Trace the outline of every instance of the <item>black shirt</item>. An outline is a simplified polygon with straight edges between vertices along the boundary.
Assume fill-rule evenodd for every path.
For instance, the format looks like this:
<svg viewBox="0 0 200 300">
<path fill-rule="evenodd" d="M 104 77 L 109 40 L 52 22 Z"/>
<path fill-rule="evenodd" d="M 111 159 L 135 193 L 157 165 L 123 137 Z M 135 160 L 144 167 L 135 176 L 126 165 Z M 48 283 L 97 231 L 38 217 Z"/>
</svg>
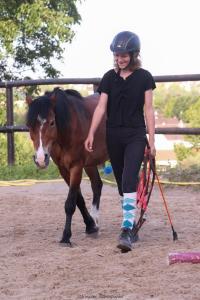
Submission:
<svg viewBox="0 0 200 300">
<path fill-rule="evenodd" d="M 125 79 L 124 79 L 113 69 L 104 74 L 97 91 L 100 93 L 102 92 L 108 94 L 107 113 L 107 127 L 145 127 L 144 114 L 143 112 L 145 91 L 156 88 L 155 82 L 150 72 L 141 68 L 136 70 Z"/>
</svg>

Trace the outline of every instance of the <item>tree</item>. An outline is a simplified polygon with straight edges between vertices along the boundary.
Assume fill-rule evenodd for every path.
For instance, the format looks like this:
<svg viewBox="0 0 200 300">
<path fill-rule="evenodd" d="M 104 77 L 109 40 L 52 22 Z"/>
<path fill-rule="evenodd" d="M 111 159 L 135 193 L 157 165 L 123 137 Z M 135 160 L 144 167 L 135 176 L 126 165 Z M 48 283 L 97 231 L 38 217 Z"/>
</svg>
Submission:
<svg viewBox="0 0 200 300">
<path fill-rule="evenodd" d="M 196 103 L 195 103 L 188 108 L 185 112 L 184 115 L 184 119 L 188 122 L 190 127 L 199 127 L 200 129 L 200 95 L 197 99 Z M 200 136 L 188 136 L 187 139 L 189 141 L 192 143 L 194 149 L 196 149 L 196 151 L 200 151 Z"/>
<path fill-rule="evenodd" d="M 194 104 L 189 107 L 188 108 L 185 112 L 185 120 L 193 127 L 200 127 L 200 95 L 197 99 L 197 100 Z"/>
<path fill-rule="evenodd" d="M 186 125 L 190 127 L 200 127 L 200 95 L 199 91 L 200 85 L 196 84 L 191 85 L 190 89 L 187 89 L 179 84 L 174 83 L 169 85 L 163 85 L 159 86 L 159 90 L 155 94 L 155 108 L 162 114 L 166 117 L 176 117 L 180 120 L 183 120 Z M 187 156 L 191 154 L 194 155 L 194 152 L 198 152 L 200 149 L 200 136 L 195 136 L 190 135 L 186 136 L 185 135 L 185 139 L 190 142 L 192 146 L 190 150 L 181 145 L 175 147 L 175 151 L 177 155 L 178 159 L 182 160 Z M 193 152 L 189 151 L 193 149 Z"/>
<path fill-rule="evenodd" d="M 47 77 L 55 77 L 61 73 L 52 66 L 52 58 L 61 59 L 64 49 L 62 43 L 71 42 L 74 35 L 72 28 L 73 24 L 80 23 L 81 18 L 75 5 L 78 0 L 0 0 L 0 67 L 1 79 L 7 80 L 21 78 L 22 72 L 29 70 L 33 72 L 37 71 L 37 66 L 40 66 Z"/>
<path fill-rule="evenodd" d="M 168 86 L 162 84 L 156 92 L 155 95 L 155 108 L 159 111 L 166 117 L 177 117 L 177 119 L 187 122 L 187 120 L 185 120 L 185 111 L 192 105 L 196 102 L 199 96 L 199 92 L 197 88 L 192 86 L 191 90 L 187 90 L 182 86 L 180 84 L 174 83 Z"/>
</svg>

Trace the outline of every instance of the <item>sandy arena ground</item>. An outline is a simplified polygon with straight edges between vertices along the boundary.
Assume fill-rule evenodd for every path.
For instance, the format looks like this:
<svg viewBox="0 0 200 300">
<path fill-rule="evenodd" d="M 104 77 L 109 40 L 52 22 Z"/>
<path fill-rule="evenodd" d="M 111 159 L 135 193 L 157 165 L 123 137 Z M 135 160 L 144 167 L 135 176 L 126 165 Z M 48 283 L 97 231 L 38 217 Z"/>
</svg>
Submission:
<svg viewBox="0 0 200 300">
<path fill-rule="evenodd" d="M 86 237 L 84 225 L 80 213 L 76 210 L 73 220 L 72 235 L 73 248 L 62 247 L 58 242 L 61 237 L 65 219 L 64 204 L 67 193 L 67 187 L 64 182 L 39 183 L 29 186 L 20 186 L 0 187 L 0 300 L 43 300 L 102 299 L 145 300 L 149 299 L 170 300 L 200 300 L 200 264 L 193 264 L 189 263 L 168 265 L 168 253 L 176 251 L 200 251 L 200 202 L 199 192 L 182 187 L 176 188 L 165 188 L 165 194 L 179 240 L 173 243 L 171 228 L 168 222 L 161 197 L 156 185 L 154 189 L 148 211 L 148 219 L 140 231 L 140 240 L 136 243 L 132 252 L 122 254 L 116 247 L 121 221 L 121 213 L 116 188 L 104 184 L 101 206 L 101 226 L 98 238 Z M 91 191 L 88 181 L 82 181 L 82 190 L 89 208 L 91 203 Z"/>
</svg>

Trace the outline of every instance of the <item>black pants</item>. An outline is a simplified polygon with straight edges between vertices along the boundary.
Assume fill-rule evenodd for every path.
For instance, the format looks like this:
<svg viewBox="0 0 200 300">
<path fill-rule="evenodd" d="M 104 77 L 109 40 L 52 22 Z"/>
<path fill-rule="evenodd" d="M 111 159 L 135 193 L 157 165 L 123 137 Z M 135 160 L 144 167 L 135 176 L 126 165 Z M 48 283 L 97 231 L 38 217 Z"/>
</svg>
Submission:
<svg viewBox="0 0 200 300">
<path fill-rule="evenodd" d="M 107 132 L 106 137 L 108 151 L 110 159 L 114 174 L 117 184 L 120 196 L 123 196 L 123 193 L 127 193 L 136 192 L 138 180 L 139 171 L 144 157 L 144 153 L 146 144 L 146 133 L 145 128 L 131 128 L 119 127 L 117 128 L 107 128 Z"/>
</svg>

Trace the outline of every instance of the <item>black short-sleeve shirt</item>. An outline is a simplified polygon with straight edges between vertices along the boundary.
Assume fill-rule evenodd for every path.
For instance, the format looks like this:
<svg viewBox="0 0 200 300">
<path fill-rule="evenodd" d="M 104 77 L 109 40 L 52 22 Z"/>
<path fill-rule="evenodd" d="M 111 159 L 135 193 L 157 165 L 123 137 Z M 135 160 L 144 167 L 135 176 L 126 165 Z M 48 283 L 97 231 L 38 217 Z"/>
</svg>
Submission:
<svg viewBox="0 0 200 300">
<path fill-rule="evenodd" d="M 142 68 L 136 70 L 130 75 L 125 79 L 124 79 L 113 69 L 104 74 L 97 91 L 100 93 L 102 92 L 108 94 L 107 113 L 107 127 L 145 127 L 144 114 L 143 112 L 145 91 L 156 88 L 155 82 L 150 72 Z"/>
</svg>

